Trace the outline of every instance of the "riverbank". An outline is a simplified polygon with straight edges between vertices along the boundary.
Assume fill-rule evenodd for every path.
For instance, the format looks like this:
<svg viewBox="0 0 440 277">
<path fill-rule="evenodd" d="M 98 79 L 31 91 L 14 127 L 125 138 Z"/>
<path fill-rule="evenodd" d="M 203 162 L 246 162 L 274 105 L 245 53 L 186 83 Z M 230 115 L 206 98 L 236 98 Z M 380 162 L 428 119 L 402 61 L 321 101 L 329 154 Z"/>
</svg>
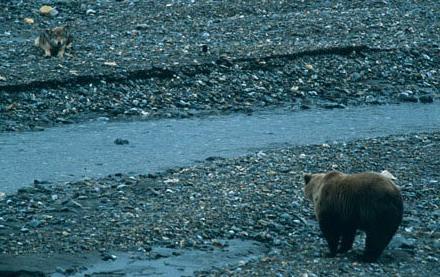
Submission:
<svg viewBox="0 0 440 277">
<path fill-rule="evenodd" d="M 36 10 L 48 1 L 19 1 L 11 0 L 1 4 L 0 18 L 5 22 L 0 28 L 0 59 L 4 62 L 0 64 L 0 131 L 42 130 L 49 127 L 103 117 L 112 120 L 147 120 L 157 118 L 183 118 L 209 114 L 248 113 L 266 108 L 283 107 L 298 110 L 320 107 L 332 109 L 350 106 L 410 102 L 430 103 L 439 98 L 440 75 L 438 69 L 440 51 L 438 1 L 378 1 L 373 4 L 362 1 L 339 1 L 331 5 L 324 1 L 290 3 L 286 1 L 209 1 L 160 3 L 136 1 L 53 1 L 58 14 L 52 17 L 40 16 Z M 73 50 L 62 60 L 55 58 L 46 59 L 33 45 L 33 40 L 40 30 L 60 24 L 68 24 L 74 36 Z M 34 18 L 35 23 L 30 25 L 23 22 L 26 17 Z"/>
<path fill-rule="evenodd" d="M 111 251 L 141 250 L 147 253 L 151 247 L 161 246 L 179 249 L 204 249 L 205 245 L 216 244 L 216 240 L 240 238 L 260 241 L 272 249 L 268 254 L 256 259 L 220 269 L 213 269 L 201 275 L 274 275 L 278 274 L 344 276 L 355 274 L 366 276 L 387 274 L 434 276 L 438 274 L 439 248 L 439 201 L 438 192 L 440 165 L 436 154 L 440 151 L 440 133 L 434 132 L 366 139 L 343 143 L 303 146 L 262 151 L 235 159 L 213 158 L 194 166 L 173 169 L 155 174 L 129 176 L 118 174 L 99 179 L 91 179 L 63 184 L 41 185 L 20 189 L 16 194 L 7 196 L 0 203 L 0 237 L 1 253 L 6 255 L 47 254 L 63 253 L 76 255 L 96 251 L 103 253 Z M 313 215 L 311 204 L 304 200 L 302 173 L 324 171 L 332 169 L 348 172 L 389 170 L 398 180 L 405 202 L 404 220 L 396 238 L 376 264 L 357 263 L 357 256 L 363 248 L 363 241 L 358 236 L 353 252 L 333 259 L 323 258 L 326 246 Z"/>
</svg>

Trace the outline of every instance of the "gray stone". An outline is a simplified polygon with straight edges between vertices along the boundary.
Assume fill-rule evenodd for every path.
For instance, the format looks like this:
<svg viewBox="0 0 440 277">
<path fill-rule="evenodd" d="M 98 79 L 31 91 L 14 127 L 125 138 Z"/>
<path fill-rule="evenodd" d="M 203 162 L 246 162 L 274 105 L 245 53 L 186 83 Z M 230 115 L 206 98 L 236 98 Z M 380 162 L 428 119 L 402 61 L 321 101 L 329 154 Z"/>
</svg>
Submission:
<svg viewBox="0 0 440 277">
<path fill-rule="evenodd" d="M 399 94 L 399 100 L 403 102 L 418 102 L 418 98 L 415 96 L 411 94 L 406 91 L 407 92 L 403 92 Z"/>
<path fill-rule="evenodd" d="M 119 138 L 115 139 L 114 143 L 117 145 L 124 145 L 129 144 L 129 141 L 125 139 L 124 139 Z"/>
<path fill-rule="evenodd" d="M 419 97 L 420 102 L 423 103 L 433 103 L 434 100 L 432 95 L 423 95 Z"/>
<path fill-rule="evenodd" d="M 395 235 L 389 245 L 389 247 L 395 249 L 399 248 L 404 249 L 412 249 L 415 247 L 416 239 L 410 238 L 406 238 L 399 234 L 398 234 L 396 235 Z"/>
</svg>

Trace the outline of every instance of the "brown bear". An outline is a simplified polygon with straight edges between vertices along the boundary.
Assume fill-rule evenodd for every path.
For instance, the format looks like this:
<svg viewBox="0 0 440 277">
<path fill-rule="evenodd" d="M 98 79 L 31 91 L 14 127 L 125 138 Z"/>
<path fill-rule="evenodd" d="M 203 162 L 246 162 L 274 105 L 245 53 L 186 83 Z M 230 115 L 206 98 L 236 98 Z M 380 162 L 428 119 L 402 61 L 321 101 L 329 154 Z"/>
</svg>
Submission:
<svg viewBox="0 0 440 277">
<path fill-rule="evenodd" d="M 366 244 L 363 257 L 363 261 L 370 262 L 376 261 L 390 241 L 401 223 L 403 214 L 403 201 L 399 189 L 390 178 L 382 174 L 370 172 L 349 175 L 335 171 L 327 173 L 304 174 L 305 185 L 304 190 L 306 198 L 313 201 L 316 216 L 321 230 L 328 244 L 330 251 L 329 257 L 334 257 L 338 253 L 344 253 L 351 249 L 354 241 L 357 228 L 366 232 Z"/>
</svg>

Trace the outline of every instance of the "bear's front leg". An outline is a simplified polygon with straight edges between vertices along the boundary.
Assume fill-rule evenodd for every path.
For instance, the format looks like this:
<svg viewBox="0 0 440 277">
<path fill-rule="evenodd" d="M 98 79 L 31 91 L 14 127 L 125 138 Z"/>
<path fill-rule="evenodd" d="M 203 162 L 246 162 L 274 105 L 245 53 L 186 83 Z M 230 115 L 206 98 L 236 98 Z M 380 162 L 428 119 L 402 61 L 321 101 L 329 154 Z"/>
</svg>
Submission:
<svg viewBox="0 0 440 277">
<path fill-rule="evenodd" d="M 319 221 L 320 228 L 328 244 L 328 245 L 330 252 L 327 256 L 330 257 L 335 257 L 336 255 L 339 242 L 340 238 L 340 233 L 337 225 L 333 219 L 325 217 L 321 217 Z"/>
</svg>

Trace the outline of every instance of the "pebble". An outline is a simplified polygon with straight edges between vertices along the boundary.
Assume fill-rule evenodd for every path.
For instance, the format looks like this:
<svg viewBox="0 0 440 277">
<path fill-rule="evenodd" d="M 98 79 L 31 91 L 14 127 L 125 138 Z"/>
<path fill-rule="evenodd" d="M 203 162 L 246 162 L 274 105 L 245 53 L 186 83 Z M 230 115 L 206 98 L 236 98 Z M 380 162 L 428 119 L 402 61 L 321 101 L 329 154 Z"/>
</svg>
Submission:
<svg viewBox="0 0 440 277">
<path fill-rule="evenodd" d="M 81 208 L 83 208 L 83 205 L 76 201 L 74 200 L 69 201 L 72 203 L 74 207 Z"/>
<path fill-rule="evenodd" d="M 54 8 L 48 5 L 44 5 L 40 7 L 39 11 L 41 15 L 50 15 L 50 13 Z"/>
<path fill-rule="evenodd" d="M 86 11 L 86 15 L 95 15 L 97 13 L 96 10 L 92 9 L 87 9 Z"/>
<path fill-rule="evenodd" d="M 109 261 L 109 260 L 113 261 L 117 259 L 117 256 L 112 254 L 106 253 L 102 253 L 104 254 L 101 254 L 103 262 L 104 261 Z"/>
<path fill-rule="evenodd" d="M 49 15 L 52 17 L 56 17 L 59 13 L 57 9 L 53 8 L 54 9 L 50 10 Z"/>
<path fill-rule="evenodd" d="M 399 100 L 401 100 L 403 102 L 418 102 L 418 98 L 412 94 L 411 94 L 407 92 L 401 92 L 399 95 Z"/>
<path fill-rule="evenodd" d="M 373 103 L 377 101 L 375 97 L 371 95 L 367 95 L 365 98 L 365 102 L 368 103 Z"/>
<path fill-rule="evenodd" d="M 288 221 L 287 222 L 292 220 L 292 217 L 287 213 L 283 213 L 280 215 L 281 219 L 283 219 L 284 221 Z"/>
<path fill-rule="evenodd" d="M 357 82 L 360 80 L 361 80 L 361 74 L 357 72 L 356 72 L 352 74 L 351 77 L 352 81 Z"/>
<path fill-rule="evenodd" d="M 434 99 L 432 95 L 423 95 L 419 97 L 420 102 L 425 104 L 429 103 L 433 103 L 434 101 Z"/>
<path fill-rule="evenodd" d="M 138 24 L 137 24 L 135 28 L 138 30 L 148 30 L 149 28 L 148 24 L 142 23 Z"/>
<path fill-rule="evenodd" d="M 396 234 L 393 238 L 389 245 L 390 248 L 397 248 L 408 249 L 412 249 L 414 248 L 416 243 L 416 239 L 410 238 L 406 238 L 399 234 Z"/>
<path fill-rule="evenodd" d="M 41 221 L 36 219 L 32 219 L 30 223 L 28 224 L 32 227 L 35 228 L 41 225 L 42 223 Z"/>
<path fill-rule="evenodd" d="M 346 108 L 346 106 L 342 104 L 333 102 L 328 102 L 320 105 L 322 106 L 322 107 L 326 109 L 342 109 Z"/>
<path fill-rule="evenodd" d="M 26 17 L 28 18 L 24 18 L 24 22 L 27 24 L 31 24 L 29 25 L 34 24 L 34 19 L 30 18 Z"/>
</svg>

